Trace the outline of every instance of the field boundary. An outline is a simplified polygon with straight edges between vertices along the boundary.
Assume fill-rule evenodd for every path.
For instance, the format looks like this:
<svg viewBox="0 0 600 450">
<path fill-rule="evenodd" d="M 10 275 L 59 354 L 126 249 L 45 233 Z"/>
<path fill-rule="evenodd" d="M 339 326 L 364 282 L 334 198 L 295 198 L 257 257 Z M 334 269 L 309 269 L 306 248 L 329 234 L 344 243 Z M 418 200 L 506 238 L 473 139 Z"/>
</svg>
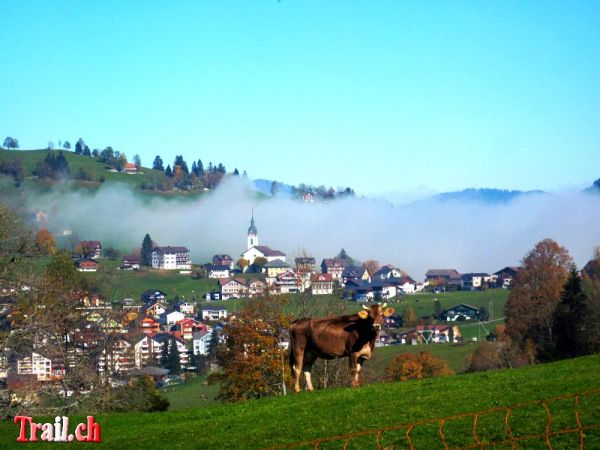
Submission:
<svg viewBox="0 0 600 450">
<path fill-rule="evenodd" d="M 579 449 L 585 449 L 585 431 L 600 429 L 600 422 L 593 421 L 584 424 L 581 415 L 581 404 L 583 399 L 600 401 L 600 388 L 583 392 L 558 396 L 550 398 L 491 408 L 474 412 L 468 412 L 445 417 L 430 419 L 376 429 L 372 429 L 345 434 L 305 440 L 267 448 L 271 450 L 280 449 L 289 449 L 302 447 L 320 449 L 322 445 L 334 442 L 343 443 L 343 450 L 347 449 L 352 442 L 362 438 L 372 438 L 372 447 L 381 450 L 391 447 L 382 445 L 382 439 L 386 432 L 399 431 L 405 431 L 404 436 L 405 445 L 411 450 L 415 450 L 414 433 L 419 427 L 437 425 L 438 444 L 442 444 L 445 450 L 481 449 L 502 445 L 509 445 L 514 449 L 520 442 L 527 441 L 545 442 L 547 448 L 552 449 L 551 437 L 579 433 Z M 541 433 L 519 434 L 511 424 L 511 418 L 516 412 L 530 410 L 537 406 L 541 407 L 545 417 L 545 431 Z M 472 420 L 470 440 L 473 442 L 467 445 L 455 446 L 450 445 L 446 430 L 447 425 L 453 421 L 470 418 Z M 502 413 L 504 430 L 507 438 L 502 439 L 484 440 L 478 431 L 482 418 L 493 413 Z M 550 408 L 554 402 L 572 400 L 572 417 L 575 426 L 562 427 L 553 430 L 552 426 L 554 418 Z M 600 404 L 595 406 L 600 409 Z M 560 410 L 564 413 L 564 408 Z"/>
</svg>

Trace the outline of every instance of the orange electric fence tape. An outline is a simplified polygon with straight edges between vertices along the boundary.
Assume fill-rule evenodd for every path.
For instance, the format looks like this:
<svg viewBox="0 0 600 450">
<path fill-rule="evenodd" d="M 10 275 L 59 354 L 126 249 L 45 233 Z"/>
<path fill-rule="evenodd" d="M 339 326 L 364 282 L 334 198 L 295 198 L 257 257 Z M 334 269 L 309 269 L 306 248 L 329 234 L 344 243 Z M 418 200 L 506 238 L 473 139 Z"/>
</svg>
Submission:
<svg viewBox="0 0 600 450">
<path fill-rule="evenodd" d="M 579 448 L 584 450 L 585 440 L 585 432 L 596 429 L 600 429 L 600 414 L 597 413 L 590 423 L 583 424 L 580 415 L 581 399 L 594 399 L 600 403 L 600 389 L 596 389 L 574 394 L 567 394 L 551 398 L 492 408 L 475 412 L 469 412 L 442 418 L 429 419 L 412 423 L 367 430 L 341 435 L 318 438 L 270 447 L 271 450 L 302 447 L 320 449 L 322 445 L 334 442 L 344 443 L 342 449 L 346 450 L 351 443 L 361 438 L 372 437 L 371 445 L 367 448 L 376 448 L 380 450 L 387 448 L 397 448 L 391 446 L 383 447 L 381 443 L 382 435 L 387 432 L 405 430 L 405 444 L 411 450 L 415 450 L 413 431 L 417 428 L 426 425 L 438 425 L 437 431 L 439 436 L 438 445 L 442 444 L 445 450 L 482 449 L 493 446 L 510 445 L 513 450 L 520 443 L 527 441 L 534 441 L 543 442 L 547 448 L 552 449 L 551 438 L 556 436 L 579 433 Z M 526 410 L 533 405 L 542 406 L 544 411 L 546 424 L 544 433 L 530 434 L 516 434 L 511 426 L 511 416 L 515 411 Z M 473 417 L 472 430 L 472 437 L 473 443 L 465 446 L 449 446 L 444 429 L 449 422 L 468 417 Z M 502 412 L 504 416 L 504 428 L 508 438 L 482 441 L 477 431 L 478 423 L 483 415 Z M 549 405 L 555 402 L 569 399 L 573 399 L 573 417 L 577 426 L 552 430 L 553 417 Z M 365 442 L 361 440 L 360 447 L 365 449 Z M 595 405 L 596 411 L 600 410 L 600 405 Z M 565 414 L 564 407 L 560 411 Z"/>
</svg>

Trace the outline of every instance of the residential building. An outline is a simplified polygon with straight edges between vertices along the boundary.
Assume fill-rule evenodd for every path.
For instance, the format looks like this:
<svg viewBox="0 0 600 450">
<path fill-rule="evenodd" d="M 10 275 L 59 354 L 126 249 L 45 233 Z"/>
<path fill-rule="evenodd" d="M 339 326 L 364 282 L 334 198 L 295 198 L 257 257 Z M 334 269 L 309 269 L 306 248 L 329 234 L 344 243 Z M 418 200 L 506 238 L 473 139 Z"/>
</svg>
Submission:
<svg viewBox="0 0 600 450">
<path fill-rule="evenodd" d="M 33 352 L 31 354 L 17 360 L 17 375 L 35 375 L 38 381 L 50 381 L 53 377 L 52 362 L 50 358 L 47 358 L 37 353 Z"/>
<path fill-rule="evenodd" d="M 341 282 L 344 269 L 349 265 L 347 260 L 343 259 L 335 258 L 329 259 L 323 259 L 321 265 L 321 269 L 322 273 L 327 273 L 332 275 L 334 281 Z"/>
<path fill-rule="evenodd" d="M 373 274 L 373 279 L 382 279 L 397 278 L 401 278 L 408 275 L 401 270 L 390 265 L 385 265 Z"/>
<path fill-rule="evenodd" d="M 163 292 L 159 290 L 154 289 L 150 289 L 145 291 L 141 294 L 141 299 L 142 303 L 148 304 L 149 303 L 151 304 L 159 301 L 163 301 L 166 300 L 166 294 Z"/>
<path fill-rule="evenodd" d="M 248 285 L 248 295 L 249 297 L 253 297 L 263 295 L 266 290 L 267 286 L 266 282 L 260 279 L 253 279 Z"/>
<path fill-rule="evenodd" d="M 230 270 L 233 270 L 235 266 L 234 259 L 233 261 L 232 257 L 226 254 L 217 254 L 213 256 L 212 260 L 212 264 L 215 265 L 221 265 L 228 266 Z"/>
<path fill-rule="evenodd" d="M 168 308 L 166 305 L 160 302 L 156 302 L 146 307 L 145 312 L 146 316 L 156 317 L 156 318 L 160 316 L 166 312 Z"/>
<path fill-rule="evenodd" d="M 463 290 L 473 291 L 476 290 L 480 290 L 487 287 L 492 278 L 489 274 L 485 273 L 467 273 L 461 275 L 462 287 Z"/>
<path fill-rule="evenodd" d="M 481 309 L 468 305 L 460 303 L 462 304 L 455 305 L 441 312 L 439 316 L 438 315 L 438 320 L 443 321 L 457 321 L 480 320 L 484 320 Z"/>
<path fill-rule="evenodd" d="M 334 283 L 332 275 L 327 273 L 323 274 L 311 274 L 311 291 L 313 295 L 333 295 L 333 285 Z"/>
<path fill-rule="evenodd" d="M 194 356 L 195 355 L 204 355 L 204 356 L 208 355 L 209 351 L 212 334 L 211 332 L 203 331 L 193 333 L 192 346 Z"/>
<path fill-rule="evenodd" d="M 315 258 L 311 257 L 299 257 L 295 259 L 295 272 L 301 276 L 307 275 L 306 274 L 310 275 L 316 272 L 316 268 L 315 270 L 316 264 Z"/>
<path fill-rule="evenodd" d="M 292 271 L 287 271 L 276 276 L 273 284 L 276 291 L 282 294 L 295 293 L 304 292 L 304 285 L 301 277 L 297 275 Z"/>
<path fill-rule="evenodd" d="M 80 272 L 95 272 L 97 271 L 99 266 L 98 263 L 90 259 L 86 259 L 79 261 L 77 264 L 77 270 Z"/>
<path fill-rule="evenodd" d="M 462 281 L 460 275 L 458 271 L 454 269 L 431 269 L 426 272 L 425 279 L 431 284 L 438 284 L 445 287 L 454 288 L 458 288 L 462 285 Z"/>
<path fill-rule="evenodd" d="M 226 319 L 228 315 L 228 312 L 226 308 L 219 308 L 203 307 L 200 311 L 200 316 L 202 320 L 209 321 L 216 321 Z"/>
<path fill-rule="evenodd" d="M 110 349 L 103 349 L 98 359 L 98 371 L 100 374 L 104 373 L 125 375 L 135 368 L 135 357 L 133 345 L 125 339 L 118 339 Z"/>
<path fill-rule="evenodd" d="M 178 322 L 171 327 L 169 331 L 172 335 L 185 341 L 192 340 L 193 334 L 199 331 L 207 331 L 207 326 L 204 324 L 192 318 L 186 318 Z"/>
<path fill-rule="evenodd" d="M 344 284 L 349 280 L 354 279 L 358 279 L 369 282 L 371 281 L 371 277 L 367 269 L 359 266 L 348 266 L 343 269 L 342 274 L 342 281 Z"/>
<path fill-rule="evenodd" d="M 281 274 L 290 270 L 291 266 L 284 261 L 280 259 L 276 259 L 263 265 L 263 273 L 266 273 L 267 278 L 274 278 Z"/>
<path fill-rule="evenodd" d="M 175 247 L 168 246 L 166 247 L 155 247 L 152 252 L 151 264 L 153 269 L 174 270 L 191 270 L 191 261 L 189 251 L 186 247 L 175 246 Z"/>
<path fill-rule="evenodd" d="M 139 256 L 133 255 L 125 255 L 127 256 L 123 256 L 123 264 L 122 266 L 123 270 L 139 270 L 140 268 L 140 260 Z"/>
<path fill-rule="evenodd" d="M 154 335 L 147 335 L 137 341 L 134 346 L 135 364 L 137 368 L 148 365 L 159 364 L 162 354 L 163 345 L 173 336 L 168 333 L 161 333 Z M 180 362 L 182 367 L 185 367 L 188 363 L 189 358 L 186 345 L 182 339 L 175 338 L 175 342 L 180 356 Z"/>
<path fill-rule="evenodd" d="M 517 266 L 508 266 L 498 271 L 494 274 L 497 278 L 496 285 L 497 287 L 507 289 L 512 287 L 517 276 L 521 268 Z"/>
<path fill-rule="evenodd" d="M 139 331 L 145 334 L 155 334 L 160 332 L 160 322 L 156 321 L 151 317 L 144 317 L 139 323 Z"/>
<path fill-rule="evenodd" d="M 219 285 L 221 297 L 222 300 L 225 300 L 233 298 L 239 298 L 245 296 L 246 290 L 246 286 L 243 281 L 239 280 L 235 278 L 226 278 L 222 279 L 219 279 Z"/>
<path fill-rule="evenodd" d="M 136 174 L 137 172 L 137 168 L 136 164 L 130 163 L 129 162 L 125 164 L 123 168 L 123 171 L 128 174 Z"/>
<path fill-rule="evenodd" d="M 175 310 L 169 310 L 167 311 L 161 315 L 161 322 L 162 322 L 167 325 L 171 325 L 176 323 L 182 320 L 186 317 L 184 314 L 179 311 Z"/>
<path fill-rule="evenodd" d="M 229 265 L 224 265 L 206 264 L 206 269 L 208 278 L 228 278 L 231 274 L 231 269 Z"/>
<path fill-rule="evenodd" d="M 183 301 L 176 304 L 175 307 L 177 310 L 186 315 L 194 315 L 195 311 L 195 307 L 194 304 L 184 301 Z"/>
</svg>

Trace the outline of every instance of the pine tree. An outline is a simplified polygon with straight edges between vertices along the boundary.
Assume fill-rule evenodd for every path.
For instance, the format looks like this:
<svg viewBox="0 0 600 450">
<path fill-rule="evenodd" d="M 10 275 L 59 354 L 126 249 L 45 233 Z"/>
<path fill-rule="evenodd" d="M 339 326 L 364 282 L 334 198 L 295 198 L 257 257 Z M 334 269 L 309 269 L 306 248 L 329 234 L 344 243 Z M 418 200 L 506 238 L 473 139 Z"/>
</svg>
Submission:
<svg viewBox="0 0 600 450">
<path fill-rule="evenodd" d="M 156 156 L 153 163 L 153 169 L 156 170 L 163 172 L 164 172 L 164 170 L 163 161 L 159 155 L 156 155 Z"/>
<path fill-rule="evenodd" d="M 198 177 L 202 177 L 204 174 L 205 173 L 203 164 L 201 160 L 202 159 L 198 159 L 197 166 L 197 175 Z"/>
<path fill-rule="evenodd" d="M 141 254 L 142 264 L 147 266 L 151 266 L 151 255 L 153 248 L 153 243 L 151 238 L 149 234 L 145 234 L 141 248 Z"/>
<path fill-rule="evenodd" d="M 581 278 L 575 269 L 572 269 L 568 279 L 561 294 L 561 298 L 553 317 L 554 327 L 554 340 L 558 357 L 575 357 L 586 353 L 586 331 L 584 325 L 587 314 L 587 297 L 582 289 Z"/>
<path fill-rule="evenodd" d="M 239 176 L 239 172 L 237 168 L 235 168 L 233 174 L 235 176 Z"/>
<path fill-rule="evenodd" d="M 170 165 L 168 165 L 165 171 L 165 175 L 169 178 L 172 178 L 173 176 L 173 172 Z"/>
</svg>

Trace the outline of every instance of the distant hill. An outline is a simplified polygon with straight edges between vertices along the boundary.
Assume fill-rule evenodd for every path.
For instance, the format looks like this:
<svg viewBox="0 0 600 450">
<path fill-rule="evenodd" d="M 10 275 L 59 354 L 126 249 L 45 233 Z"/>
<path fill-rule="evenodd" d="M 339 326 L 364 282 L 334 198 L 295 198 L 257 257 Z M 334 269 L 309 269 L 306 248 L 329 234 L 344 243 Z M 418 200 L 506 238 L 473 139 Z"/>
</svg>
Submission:
<svg viewBox="0 0 600 450">
<path fill-rule="evenodd" d="M 596 180 L 595 180 L 592 185 L 585 189 L 584 188 L 584 192 L 595 194 L 600 194 L 600 178 Z"/>
<path fill-rule="evenodd" d="M 489 203 L 497 204 L 498 203 L 506 203 L 519 197 L 537 194 L 547 194 L 546 192 L 539 190 L 524 191 L 514 190 L 505 190 L 490 188 L 481 188 L 477 189 L 473 188 L 469 188 L 461 191 L 442 193 L 435 195 L 430 199 L 444 202 L 455 201 L 461 201 Z"/>
<path fill-rule="evenodd" d="M 253 181 L 254 189 L 258 192 L 267 195 L 271 196 L 271 187 L 274 180 L 257 179 Z M 285 184 L 277 181 L 278 185 L 278 196 L 292 196 L 293 194 L 294 186 Z"/>
</svg>

